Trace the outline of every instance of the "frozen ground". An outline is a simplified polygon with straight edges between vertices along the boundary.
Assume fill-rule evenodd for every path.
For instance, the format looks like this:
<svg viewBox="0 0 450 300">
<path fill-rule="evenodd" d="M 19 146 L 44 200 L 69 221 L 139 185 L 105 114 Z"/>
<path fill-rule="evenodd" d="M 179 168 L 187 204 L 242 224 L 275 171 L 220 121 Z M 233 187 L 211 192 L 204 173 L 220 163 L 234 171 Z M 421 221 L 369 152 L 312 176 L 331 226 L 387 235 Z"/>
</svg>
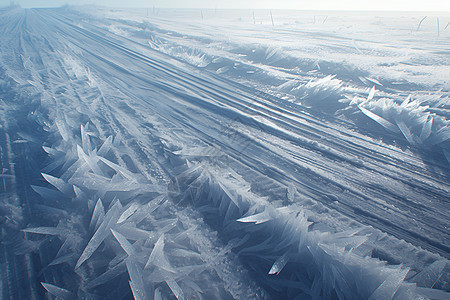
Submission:
<svg viewBox="0 0 450 300">
<path fill-rule="evenodd" d="M 38 299 L 47 297 L 101 299 L 216 299 L 425 299 L 448 299 L 450 244 L 449 219 L 449 83 L 450 15 L 428 15 L 417 28 L 424 15 L 395 13 L 382 15 L 354 13 L 273 12 L 273 25 L 268 11 L 227 11 L 148 10 L 123 11 L 88 8 L 71 8 L 32 10 L 12 8 L 0 10 L 1 204 L 0 299 Z"/>
</svg>

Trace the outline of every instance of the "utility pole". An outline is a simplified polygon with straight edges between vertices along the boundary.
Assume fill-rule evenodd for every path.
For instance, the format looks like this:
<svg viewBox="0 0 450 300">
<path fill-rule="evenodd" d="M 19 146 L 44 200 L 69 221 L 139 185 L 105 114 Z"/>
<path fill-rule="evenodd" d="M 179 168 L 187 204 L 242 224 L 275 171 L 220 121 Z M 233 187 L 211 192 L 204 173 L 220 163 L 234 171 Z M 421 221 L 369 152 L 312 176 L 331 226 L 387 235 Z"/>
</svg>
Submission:
<svg viewBox="0 0 450 300">
<path fill-rule="evenodd" d="M 439 17 L 437 17 L 437 32 L 439 38 L 440 36 L 440 28 L 439 21 Z"/>
</svg>

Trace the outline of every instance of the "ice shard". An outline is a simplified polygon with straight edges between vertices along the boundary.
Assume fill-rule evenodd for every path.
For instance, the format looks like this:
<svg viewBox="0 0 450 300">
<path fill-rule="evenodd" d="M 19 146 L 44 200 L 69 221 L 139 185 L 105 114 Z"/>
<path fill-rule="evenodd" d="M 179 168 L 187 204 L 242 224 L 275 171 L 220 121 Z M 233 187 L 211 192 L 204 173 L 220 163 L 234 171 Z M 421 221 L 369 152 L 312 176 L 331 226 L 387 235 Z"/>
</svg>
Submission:
<svg viewBox="0 0 450 300">
<path fill-rule="evenodd" d="M 358 107 L 363 113 L 388 130 L 392 132 L 397 132 L 399 131 L 397 126 L 379 116 L 364 108 L 359 105 Z"/>
<path fill-rule="evenodd" d="M 80 267 L 94 252 L 100 245 L 110 232 L 112 225 L 116 223 L 119 216 L 120 208 L 118 208 L 122 205 L 118 202 L 107 212 L 103 221 L 88 243 L 86 247 L 80 257 L 75 267 L 76 268 Z"/>
<path fill-rule="evenodd" d="M 155 244 L 153 249 L 149 257 L 145 266 L 146 269 L 152 265 L 156 266 L 167 271 L 174 273 L 176 273 L 176 272 L 171 266 L 164 253 L 164 239 L 165 235 L 163 234 L 162 234 Z"/>
<path fill-rule="evenodd" d="M 286 265 L 288 263 L 289 259 L 287 255 L 283 255 L 276 260 L 269 271 L 268 275 L 278 275 Z"/>
<path fill-rule="evenodd" d="M 42 285 L 49 293 L 58 298 L 66 300 L 76 299 L 75 295 L 74 295 L 69 291 L 67 290 L 48 283 L 41 282 Z"/>
</svg>

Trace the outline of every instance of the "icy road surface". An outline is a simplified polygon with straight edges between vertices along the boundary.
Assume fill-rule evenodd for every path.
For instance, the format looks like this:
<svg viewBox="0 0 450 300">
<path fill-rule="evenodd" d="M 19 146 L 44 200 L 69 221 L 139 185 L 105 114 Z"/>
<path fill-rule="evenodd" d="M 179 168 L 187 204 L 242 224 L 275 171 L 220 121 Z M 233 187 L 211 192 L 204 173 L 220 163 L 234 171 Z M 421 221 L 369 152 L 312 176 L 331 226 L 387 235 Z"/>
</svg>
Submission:
<svg viewBox="0 0 450 300">
<path fill-rule="evenodd" d="M 323 73 L 325 85 L 313 83 L 321 77 L 315 72 L 303 74 L 306 82 L 299 95 L 293 89 L 283 90 L 283 99 L 270 92 L 270 76 L 265 73 L 268 84 L 253 84 L 230 72 L 240 63 L 232 61 L 230 53 L 215 53 L 214 61 L 225 64 L 220 71 L 200 67 L 204 55 L 181 54 L 189 38 L 170 30 L 171 44 L 156 47 L 154 36 L 145 43 L 146 33 L 169 33 L 147 21 L 129 20 L 126 26 L 133 34 L 117 29 L 124 21 L 68 9 L 27 10 L 12 8 L 0 11 L 1 196 L 0 299 L 42 299 L 48 294 L 65 299 L 173 299 L 213 298 L 258 299 L 274 298 L 323 299 L 448 299 L 450 246 L 449 205 L 448 124 L 445 119 L 445 81 L 439 83 L 444 93 L 426 102 L 434 103 L 434 115 L 409 98 L 400 104 L 411 113 L 390 121 L 371 100 L 377 99 L 372 83 L 382 90 L 384 86 L 368 73 L 358 79 L 369 86 L 367 95 L 356 89 L 351 113 L 371 122 L 368 128 L 358 128 L 357 123 L 304 105 L 312 92 L 319 98 L 323 90 L 341 91 L 341 86 Z M 293 85 L 280 74 L 281 87 Z M 412 113 L 419 124 L 407 123 Z M 385 87 L 384 94 L 394 93 L 394 87 Z M 276 54 L 264 49 L 266 59 Z M 258 68 L 275 69 L 258 62 Z M 379 138 L 386 131 L 386 143 Z M 391 107 L 401 107 L 391 100 Z M 426 87 L 415 83 L 415 89 Z M 343 76 L 338 80 L 352 80 Z"/>
</svg>

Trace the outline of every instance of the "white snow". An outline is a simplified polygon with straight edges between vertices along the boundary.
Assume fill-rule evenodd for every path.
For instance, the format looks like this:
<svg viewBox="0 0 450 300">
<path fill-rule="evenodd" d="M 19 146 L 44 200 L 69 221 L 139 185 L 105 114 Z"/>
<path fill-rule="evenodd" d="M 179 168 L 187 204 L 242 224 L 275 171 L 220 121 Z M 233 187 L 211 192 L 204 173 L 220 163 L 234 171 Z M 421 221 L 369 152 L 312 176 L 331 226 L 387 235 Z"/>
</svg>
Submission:
<svg viewBox="0 0 450 300">
<path fill-rule="evenodd" d="M 159 10 L 148 17 L 140 10 L 116 10 L 88 7 L 29 10 L 14 7 L 0 10 L 0 169 L 0 239 L 0 298 L 41 299 L 47 294 L 64 299 L 173 299 L 273 299 L 446 299 L 449 288 L 449 139 L 448 30 L 441 29 L 439 38 L 428 19 L 417 13 L 356 14 L 332 11 L 318 17 L 314 12 L 276 11 L 254 11 L 240 11 L 204 10 L 202 20 L 196 10 Z M 450 17 L 441 13 L 440 20 Z"/>
</svg>

